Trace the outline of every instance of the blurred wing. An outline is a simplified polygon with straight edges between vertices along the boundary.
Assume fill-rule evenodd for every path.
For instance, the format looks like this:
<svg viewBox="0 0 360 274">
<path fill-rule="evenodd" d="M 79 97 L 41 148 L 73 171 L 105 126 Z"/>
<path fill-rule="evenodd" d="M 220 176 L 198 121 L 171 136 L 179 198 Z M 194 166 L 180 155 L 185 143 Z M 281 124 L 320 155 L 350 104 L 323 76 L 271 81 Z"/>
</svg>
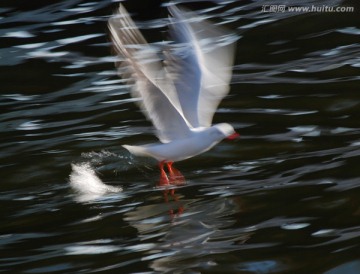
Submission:
<svg viewBox="0 0 360 274">
<path fill-rule="evenodd" d="M 174 40 L 184 46 L 180 50 L 180 58 L 174 58 L 177 62 L 177 66 L 172 70 L 176 72 L 177 76 L 175 83 L 180 103 L 185 117 L 190 123 L 194 127 L 202 126 L 206 127 L 211 126 L 213 116 L 220 102 L 226 95 L 229 91 L 229 83 L 231 79 L 233 61 L 235 48 L 234 39 L 230 40 L 231 36 L 227 31 L 202 19 L 197 14 L 183 10 L 171 5 L 169 9 L 172 16 L 171 34 Z"/>
<path fill-rule="evenodd" d="M 147 118 L 151 120 L 157 130 L 157 135 L 162 142 L 166 142 L 187 137 L 190 133 L 189 127 L 182 113 L 175 89 L 171 81 L 167 79 L 164 69 L 156 53 L 153 51 L 139 31 L 124 7 L 121 4 L 117 13 L 109 19 L 109 27 L 114 47 L 117 53 L 124 61 L 122 64 L 118 65 L 119 73 L 122 77 L 134 82 L 134 86 L 132 90 L 132 96 L 141 99 L 139 103 L 142 110 Z"/>
</svg>

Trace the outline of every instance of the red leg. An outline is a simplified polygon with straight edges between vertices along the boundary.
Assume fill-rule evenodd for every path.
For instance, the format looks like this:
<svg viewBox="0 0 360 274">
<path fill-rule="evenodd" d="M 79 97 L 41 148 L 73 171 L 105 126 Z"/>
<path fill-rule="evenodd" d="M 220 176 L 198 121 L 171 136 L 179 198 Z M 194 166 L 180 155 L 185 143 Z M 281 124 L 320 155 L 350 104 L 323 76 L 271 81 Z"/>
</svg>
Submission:
<svg viewBox="0 0 360 274">
<path fill-rule="evenodd" d="M 162 161 L 159 163 L 160 173 L 160 180 L 158 186 L 167 186 L 171 184 L 174 185 L 184 184 L 185 180 L 182 174 L 176 169 L 172 167 L 173 162 L 168 162 Z M 167 188 L 163 190 L 164 199 L 167 204 L 169 201 L 169 199 L 168 195 L 170 194 L 174 201 L 178 203 L 179 199 L 175 194 L 175 189 L 167 189 Z M 184 210 L 183 206 L 179 206 L 175 212 L 174 209 L 169 209 L 169 213 L 172 219 L 173 218 L 180 216 L 184 211 Z M 164 169 L 164 164 L 166 164 L 169 172 L 169 179 Z"/>
<path fill-rule="evenodd" d="M 181 185 L 185 183 L 185 179 L 181 172 L 172 166 L 173 164 L 173 162 L 167 162 L 167 167 L 169 171 L 169 180 L 170 184 L 177 185 Z"/>
<path fill-rule="evenodd" d="M 161 161 L 159 164 L 160 172 L 160 177 L 159 186 L 169 185 L 169 180 L 164 170 L 164 165 L 165 161 Z"/>
</svg>

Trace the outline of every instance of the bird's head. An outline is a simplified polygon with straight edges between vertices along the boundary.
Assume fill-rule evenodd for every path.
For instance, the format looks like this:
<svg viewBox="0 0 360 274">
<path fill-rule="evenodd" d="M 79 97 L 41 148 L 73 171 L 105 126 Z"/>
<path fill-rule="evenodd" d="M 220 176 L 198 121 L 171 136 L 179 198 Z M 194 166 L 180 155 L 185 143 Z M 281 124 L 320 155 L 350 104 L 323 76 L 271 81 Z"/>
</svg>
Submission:
<svg viewBox="0 0 360 274">
<path fill-rule="evenodd" d="M 215 127 L 219 133 L 223 135 L 223 138 L 225 138 L 229 140 L 234 140 L 239 138 L 240 136 L 240 134 L 236 132 L 232 126 L 230 124 L 226 123 L 219 123 L 221 124 L 217 124 L 213 127 Z"/>
</svg>

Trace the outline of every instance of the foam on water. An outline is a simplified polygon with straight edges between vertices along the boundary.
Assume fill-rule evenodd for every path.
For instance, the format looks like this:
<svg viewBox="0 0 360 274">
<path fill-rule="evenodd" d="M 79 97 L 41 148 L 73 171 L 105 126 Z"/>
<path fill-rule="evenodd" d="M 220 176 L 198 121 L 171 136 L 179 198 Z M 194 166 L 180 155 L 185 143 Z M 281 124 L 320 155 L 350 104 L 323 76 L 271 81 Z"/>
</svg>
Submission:
<svg viewBox="0 0 360 274">
<path fill-rule="evenodd" d="M 97 199 L 107 194 L 121 192 L 123 188 L 107 185 L 97 176 L 95 171 L 89 163 L 82 163 L 80 164 L 72 164 L 72 171 L 70 175 L 70 179 L 69 182 L 71 186 L 79 195 L 77 200 L 82 201 L 88 201 Z"/>
</svg>

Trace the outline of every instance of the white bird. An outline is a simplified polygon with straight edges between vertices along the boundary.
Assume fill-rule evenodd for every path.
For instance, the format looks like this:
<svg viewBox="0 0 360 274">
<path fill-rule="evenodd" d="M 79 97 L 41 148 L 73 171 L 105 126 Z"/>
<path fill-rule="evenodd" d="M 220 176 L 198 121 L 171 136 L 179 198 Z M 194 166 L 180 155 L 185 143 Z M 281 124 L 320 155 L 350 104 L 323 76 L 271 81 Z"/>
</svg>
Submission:
<svg viewBox="0 0 360 274">
<path fill-rule="evenodd" d="M 234 50 L 234 42 L 224 44 L 224 37 L 229 34 L 221 28 L 202 19 L 194 13 L 180 9 L 173 5 L 168 7 L 171 16 L 169 20 L 169 31 L 174 44 L 171 49 L 167 49 L 163 54 L 165 60 L 161 61 L 158 53 L 146 41 L 132 20 L 125 8 L 120 4 L 118 11 L 109 20 L 109 28 L 116 53 L 123 60 L 118 67 L 120 76 L 133 84 L 132 96 L 141 99 L 139 103 L 143 112 L 156 128 L 156 135 L 162 143 L 157 143 L 138 146 L 123 145 L 133 155 L 154 157 L 158 161 L 161 173 L 160 184 L 169 184 L 169 180 L 164 170 L 164 163 L 169 168 L 170 182 L 183 177 L 179 171 L 172 167 L 172 163 L 189 158 L 207 151 L 225 138 L 234 139 L 239 136 L 231 125 L 226 123 L 211 125 L 213 116 L 220 102 L 229 91 L 229 83 L 231 78 Z"/>
</svg>

